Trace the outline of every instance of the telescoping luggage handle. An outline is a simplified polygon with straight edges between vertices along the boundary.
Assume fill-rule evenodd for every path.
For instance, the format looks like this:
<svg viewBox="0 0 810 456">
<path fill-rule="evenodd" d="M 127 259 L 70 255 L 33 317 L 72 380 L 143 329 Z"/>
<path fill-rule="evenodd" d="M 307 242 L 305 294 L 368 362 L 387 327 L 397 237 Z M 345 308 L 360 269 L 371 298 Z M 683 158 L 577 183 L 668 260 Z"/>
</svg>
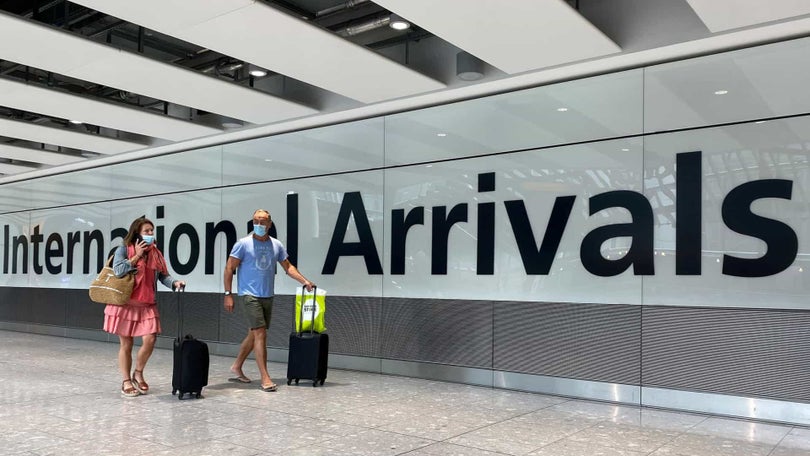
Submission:
<svg viewBox="0 0 810 456">
<path fill-rule="evenodd" d="M 314 335 L 314 328 L 315 312 L 317 304 L 316 300 L 317 292 L 317 286 L 313 285 L 312 293 L 313 299 L 312 297 L 313 308 L 311 314 L 311 321 L 309 333 L 310 335 Z M 306 287 L 302 285 L 301 311 L 300 318 L 300 325 L 303 329 L 304 315 L 304 311 L 306 299 Z M 301 335 L 304 331 L 299 331 L 299 327 L 295 327 L 293 331 Z M 298 326 L 293 321 L 294 326 Z"/>
<path fill-rule="evenodd" d="M 183 316 L 183 303 L 180 297 L 182 295 L 178 294 L 177 296 L 178 308 L 178 313 L 177 336 L 178 339 L 182 339 L 182 335 L 181 330 L 182 332 Z M 184 293 L 185 289 L 185 285 L 180 285 L 182 286 L 173 287 L 173 291 L 179 293 Z"/>
</svg>

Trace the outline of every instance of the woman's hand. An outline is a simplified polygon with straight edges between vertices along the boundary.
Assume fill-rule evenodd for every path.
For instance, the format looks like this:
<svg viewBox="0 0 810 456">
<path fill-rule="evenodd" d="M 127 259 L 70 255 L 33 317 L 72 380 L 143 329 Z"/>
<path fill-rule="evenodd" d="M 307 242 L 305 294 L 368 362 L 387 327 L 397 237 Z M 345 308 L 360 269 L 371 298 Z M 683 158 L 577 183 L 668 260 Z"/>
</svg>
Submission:
<svg viewBox="0 0 810 456">
<path fill-rule="evenodd" d="M 143 241 L 142 240 L 138 240 L 135 244 L 134 246 L 135 250 L 135 254 L 140 258 L 142 258 L 150 246 Z"/>
<path fill-rule="evenodd" d="M 173 287 L 173 291 L 178 291 L 176 290 L 184 289 L 186 285 L 186 282 L 184 281 L 175 281 L 173 284 L 172 289 Z"/>
</svg>

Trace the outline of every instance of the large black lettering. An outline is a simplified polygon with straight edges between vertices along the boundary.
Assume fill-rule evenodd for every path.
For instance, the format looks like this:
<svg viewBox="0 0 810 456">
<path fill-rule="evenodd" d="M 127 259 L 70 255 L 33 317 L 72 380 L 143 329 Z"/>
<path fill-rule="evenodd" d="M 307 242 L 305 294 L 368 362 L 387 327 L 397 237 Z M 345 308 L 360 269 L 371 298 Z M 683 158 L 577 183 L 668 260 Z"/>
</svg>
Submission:
<svg viewBox="0 0 810 456">
<path fill-rule="evenodd" d="M 405 274 L 406 242 L 408 232 L 411 227 L 418 224 L 423 226 L 424 222 L 424 207 L 419 206 L 410 210 L 405 217 L 405 209 L 397 209 L 392 211 L 391 232 L 391 262 L 390 266 L 392 275 L 400 275 Z"/>
<path fill-rule="evenodd" d="M 586 235 L 581 243 L 580 254 L 582 265 L 592 274 L 605 277 L 619 275 L 632 265 L 635 275 L 654 275 L 653 213 L 650 204 L 642 194 L 624 190 L 608 192 L 594 196 L 589 199 L 589 211 L 591 216 L 602 210 L 613 207 L 623 207 L 629 211 L 633 221 L 629 223 L 609 225 L 596 228 Z M 602 243 L 614 237 L 632 237 L 631 245 L 626 255 L 616 260 L 610 260 L 603 257 L 600 252 Z"/>
<path fill-rule="evenodd" d="M 96 267 L 95 272 L 97 273 L 102 269 L 106 259 L 104 256 L 104 240 L 103 235 L 100 230 L 95 230 L 91 231 L 84 231 L 83 246 L 83 274 L 90 274 L 90 249 L 93 242 L 96 242 Z"/>
<path fill-rule="evenodd" d="M 454 224 L 467 221 L 468 211 L 468 205 L 465 203 L 455 205 L 447 215 L 447 211 L 446 206 L 439 206 L 433 207 L 432 220 L 432 241 L 431 264 L 431 273 L 437 275 L 443 275 L 447 273 L 449 232 Z"/>
<path fill-rule="evenodd" d="M 360 192 L 345 193 L 341 204 L 335 227 L 321 274 L 334 274 L 340 256 L 363 256 L 369 274 L 378 275 L 383 273 L 376 246 Z M 359 238 L 359 242 L 344 242 L 350 218 L 353 218 Z"/>
<path fill-rule="evenodd" d="M 164 243 L 165 229 L 162 224 L 155 227 L 155 241 L 156 245 L 160 251 L 164 252 Z M 156 220 L 160 220 L 164 219 L 165 215 L 165 207 L 162 205 L 156 207 Z"/>
<path fill-rule="evenodd" d="M 495 202 L 483 202 L 478 204 L 477 235 L 477 256 L 476 271 L 477 275 L 494 275 L 495 221 Z M 491 192 L 495 190 L 495 172 L 490 173 L 482 173 L 478 175 L 478 193 Z"/>
<path fill-rule="evenodd" d="M 526 273 L 532 275 L 545 275 L 549 273 L 568 221 L 576 196 L 565 196 L 556 198 L 540 248 L 538 249 L 530 220 L 523 200 L 514 200 L 504 202 L 512 229 Z"/>
<path fill-rule="evenodd" d="M 9 225 L 4 225 L 3 233 L 3 273 L 8 275 L 9 267 L 9 240 L 10 238 Z"/>
<path fill-rule="evenodd" d="M 226 255 L 229 254 L 237 239 L 236 227 L 228 220 L 218 222 L 215 226 L 212 222 L 206 223 L 205 242 L 205 274 L 214 274 L 214 255 L 216 238 L 221 233 L 226 235 Z"/>
<path fill-rule="evenodd" d="M 12 275 L 17 273 L 18 256 L 18 252 L 21 247 L 22 253 L 21 257 L 22 263 L 22 272 L 24 275 L 28 271 L 27 267 L 28 263 L 28 244 L 27 237 L 23 235 L 13 237 L 13 245 L 12 252 L 13 250 L 12 265 Z"/>
<path fill-rule="evenodd" d="M 199 258 L 199 252 L 200 246 L 198 234 L 192 225 L 188 223 L 181 223 L 171 233 L 169 244 L 169 250 L 170 262 L 174 271 L 181 275 L 185 275 L 191 273 L 195 268 Z M 182 263 L 178 254 L 178 245 L 180 237 L 184 235 L 188 237 L 190 245 L 190 251 L 187 263 Z"/>
<path fill-rule="evenodd" d="M 40 225 L 36 225 L 33 230 L 33 234 L 30 238 L 30 242 L 32 247 L 33 267 L 34 274 L 41 275 L 43 272 L 43 267 L 40 261 L 39 248 L 39 244 L 44 240 L 44 236 L 40 233 Z"/>
<path fill-rule="evenodd" d="M 71 275 L 73 272 L 73 265 L 75 250 L 75 246 L 81 243 L 81 233 L 78 231 L 67 233 L 67 253 L 66 264 L 67 262 L 66 273 Z"/>
<path fill-rule="evenodd" d="M 752 259 L 740 258 L 724 254 L 722 274 L 741 277 L 763 277 L 776 274 L 788 268 L 796 258 L 798 247 L 797 235 L 790 226 L 782 222 L 757 215 L 752 212 L 750 207 L 752 202 L 761 198 L 778 198 L 790 200 L 792 195 L 792 181 L 777 179 L 765 179 L 742 184 L 730 191 L 724 200 L 722 206 L 722 218 L 728 228 L 738 233 L 760 239 L 766 243 L 767 247 L 766 253 L 762 257 Z"/>
<path fill-rule="evenodd" d="M 676 275 L 701 275 L 702 242 L 701 236 L 702 230 L 702 162 L 702 152 L 677 153 L 676 164 L 676 218 L 675 222 L 676 234 Z"/>
<path fill-rule="evenodd" d="M 62 237 L 57 233 L 53 233 L 49 235 L 45 244 L 45 265 L 49 274 L 60 274 L 62 270 L 62 265 L 61 264 L 54 265 L 51 260 L 57 258 L 61 258 L 64 254 Z"/>
<path fill-rule="evenodd" d="M 286 198 L 287 206 L 287 229 L 286 248 L 289 260 L 293 265 L 297 265 L 298 243 L 298 233 L 299 229 L 298 224 L 298 194 L 288 194 Z"/>
</svg>

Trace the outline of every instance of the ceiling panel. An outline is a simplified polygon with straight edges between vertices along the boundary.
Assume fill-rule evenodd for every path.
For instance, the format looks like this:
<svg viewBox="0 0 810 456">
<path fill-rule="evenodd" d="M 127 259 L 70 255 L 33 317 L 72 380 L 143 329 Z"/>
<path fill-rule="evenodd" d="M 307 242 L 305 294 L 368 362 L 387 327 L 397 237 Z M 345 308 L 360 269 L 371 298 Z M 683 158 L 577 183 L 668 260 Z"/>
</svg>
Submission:
<svg viewBox="0 0 810 456">
<path fill-rule="evenodd" d="M 103 154 L 113 154 L 146 148 L 146 145 L 92 134 L 78 132 L 65 129 L 40 125 L 28 122 L 0 118 L 0 136 L 13 138 L 95 152 Z"/>
<path fill-rule="evenodd" d="M 754 25 L 761 23 L 785 19 L 797 16 L 810 14 L 810 1 L 806 0 L 686 0 L 712 33 Z"/>
<path fill-rule="evenodd" d="M 254 123 L 265 124 L 317 113 L 314 109 L 249 88 L 227 82 L 187 69 L 153 60 L 140 55 L 124 51 L 54 28 L 6 14 L 0 12 L 0 58 L 92 82 Z"/>
<path fill-rule="evenodd" d="M 205 0 L 199 8 L 195 3 L 193 18 L 189 17 L 189 9 L 185 1 L 141 0 L 135 3 L 128 0 L 77 0 L 76 3 L 251 63 L 362 102 L 371 103 L 446 88 L 444 84 L 321 28 L 256 1 Z M 232 8 L 237 4 L 243 4 L 242 8 Z"/>
<path fill-rule="evenodd" d="M 518 73 L 619 52 L 621 48 L 562 0 L 447 0 L 443 1 L 427 0 L 375 0 L 375 2 L 486 62 L 510 74 Z"/>
<path fill-rule="evenodd" d="M 94 125 L 106 127 L 174 141 L 189 139 L 221 133 L 221 129 L 205 126 L 123 105 L 80 96 L 39 86 L 27 84 L 23 82 L 0 78 L 0 105 L 30 112 L 72 120 L 77 120 Z"/>
<path fill-rule="evenodd" d="M 5 158 L 25 161 L 49 165 L 60 165 L 85 160 L 84 157 L 73 156 L 44 150 L 19 147 L 6 144 L 0 144 L 0 158 Z"/>
<path fill-rule="evenodd" d="M 19 165 L 11 164 L 0 163 L 0 173 L 5 174 L 13 174 L 31 171 L 37 168 Z"/>
</svg>

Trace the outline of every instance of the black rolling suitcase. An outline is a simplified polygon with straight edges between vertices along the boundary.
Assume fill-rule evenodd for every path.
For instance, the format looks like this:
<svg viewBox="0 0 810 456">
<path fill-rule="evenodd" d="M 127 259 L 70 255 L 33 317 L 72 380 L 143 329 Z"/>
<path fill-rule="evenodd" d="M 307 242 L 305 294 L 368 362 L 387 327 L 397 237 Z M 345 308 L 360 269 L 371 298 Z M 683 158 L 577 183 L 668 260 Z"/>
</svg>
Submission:
<svg viewBox="0 0 810 456">
<path fill-rule="evenodd" d="M 314 319 L 315 313 L 313 310 L 309 332 L 298 332 L 294 322 L 294 330 L 290 335 L 289 344 L 287 378 L 287 386 L 294 380 L 297 385 L 300 379 L 313 380 L 313 388 L 319 384 L 323 385 L 327 375 L 327 369 L 329 346 L 328 334 L 314 332 Z M 302 304 L 300 320 L 303 328 L 304 312 L 304 307 Z M 313 287 L 313 301 L 317 288 Z M 302 296 L 306 293 L 305 287 Z"/>
<path fill-rule="evenodd" d="M 181 296 L 184 292 L 184 286 L 176 289 L 178 298 L 178 324 L 177 337 L 174 341 L 174 350 L 172 388 L 172 395 L 179 393 L 177 398 L 181 401 L 186 393 L 191 397 L 201 398 L 203 387 L 208 385 L 209 357 L 209 352 L 207 344 L 194 338 L 190 333 L 182 337 L 183 305 Z"/>
</svg>

